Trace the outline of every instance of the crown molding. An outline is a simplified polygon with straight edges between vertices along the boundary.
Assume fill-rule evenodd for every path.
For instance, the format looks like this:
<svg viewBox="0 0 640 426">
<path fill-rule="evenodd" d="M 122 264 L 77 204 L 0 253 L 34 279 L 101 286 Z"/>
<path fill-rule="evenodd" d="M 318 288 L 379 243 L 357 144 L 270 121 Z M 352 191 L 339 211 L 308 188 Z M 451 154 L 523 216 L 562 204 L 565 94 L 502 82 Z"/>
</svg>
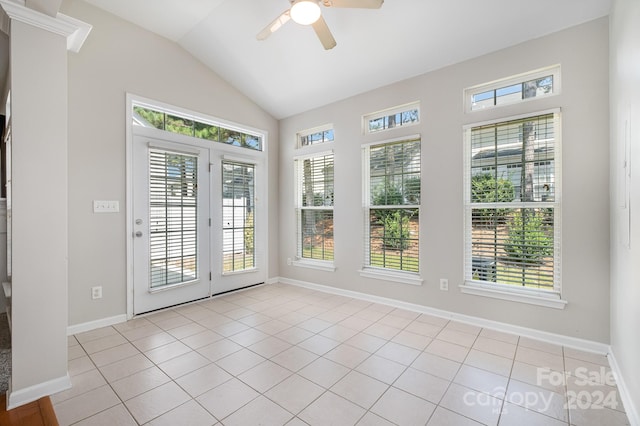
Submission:
<svg viewBox="0 0 640 426">
<path fill-rule="evenodd" d="M 87 23 L 63 14 L 58 12 L 57 17 L 58 21 L 59 20 L 75 26 L 76 29 L 71 35 L 67 36 L 67 49 L 75 53 L 78 53 L 82 47 L 92 29 L 92 25 Z"/>
<path fill-rule="evenodd" d="M 6 0 L 0 0 L 0 5 L 8 16 L 11 21 L 19 21 L 38 28 L 66 37 L 68 37 L 74 33 L 77 29 L 75 25 L 44 14 L 17 3 Z"/>
<path fill-rule="evenodd" d="M 18 2 L 6 0 L 0 0 L 0 6 L 4 11 L 0 25 L 0 29 L 9 35 L 9 25 L 10 21 L 19 21 L 64 37 L 67 39 L 67 49 L 77 53 L 82 46 L 93 26 L 60 13 L 55 17 L 44 14 L 29 8 Z"/>
</svg>

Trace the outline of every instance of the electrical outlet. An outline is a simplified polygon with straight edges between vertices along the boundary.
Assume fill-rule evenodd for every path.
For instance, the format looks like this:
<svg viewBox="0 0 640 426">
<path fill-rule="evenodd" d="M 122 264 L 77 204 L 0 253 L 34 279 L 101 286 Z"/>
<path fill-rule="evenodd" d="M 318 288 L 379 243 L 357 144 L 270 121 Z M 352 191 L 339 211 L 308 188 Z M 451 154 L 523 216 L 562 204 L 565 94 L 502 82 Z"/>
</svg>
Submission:
<svg viewBox="0 0 640 426">
<path fill-rule="evenodd" d="M 292 265 L 292 260 L 291 258 L 287 258 L 287 265 L 290 265 L 288 266 Z"/>
<path fill-rule="evenodd" d="M 448 279 L 443 279 L 445 278 L 441 279 L 440 280 L 440 290 L 444 291 L 448 291 Z"/>
<path fill-rule="evenodd" d="M 102 286 L 95 286 L 97 287 L 92 287 L 92 291 L 91 295 L 93 300 L 102 298 Z"/>
</svg>

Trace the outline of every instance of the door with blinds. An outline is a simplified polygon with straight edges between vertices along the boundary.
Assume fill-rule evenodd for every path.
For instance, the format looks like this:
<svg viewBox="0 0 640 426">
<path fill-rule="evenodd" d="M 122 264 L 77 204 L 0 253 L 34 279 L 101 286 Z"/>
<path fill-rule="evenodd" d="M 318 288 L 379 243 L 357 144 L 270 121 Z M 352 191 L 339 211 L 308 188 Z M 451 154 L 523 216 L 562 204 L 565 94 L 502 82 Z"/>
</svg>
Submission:
<svg viewBox="0 0 640 426">
<path fill-rule="evenodd" d="M 214 276 L 212 283 L 212 294 L 218 294 L 265 282 L 266 277 L 266 268 L 263 248 L 266 236 L 259 194 L 264 190 L 263 184 L 264 180 L 260 178 L 263 171 L 260 163 L 253 158 L 245 158 L 214 151 L 212 174 L 213 197 L 212 222 L 213 235 L 212 242 L 212 257 Z"/>
<path fill-rule="evenodd" d="M 133 300 L 134 315 L 210 296 L 210 206 L 209 149 L 187 144 L 176 143 L 135 135 L 133 147 L 133 258 L 134 295 Z"/>
</svg>

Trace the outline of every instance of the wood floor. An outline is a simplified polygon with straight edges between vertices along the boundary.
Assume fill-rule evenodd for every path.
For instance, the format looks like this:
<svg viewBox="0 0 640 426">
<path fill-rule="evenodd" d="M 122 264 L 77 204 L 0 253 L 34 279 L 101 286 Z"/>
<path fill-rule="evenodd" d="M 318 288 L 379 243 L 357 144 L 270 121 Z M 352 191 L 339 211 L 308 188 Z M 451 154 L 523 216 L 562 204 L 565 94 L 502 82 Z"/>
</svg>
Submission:
<svg viewBox="0 0 640 426">
<path fill-rule="evenodd" d="M 33 402 L 8 411 L 6 409 L 6 393 L 0 396 L 0 425 L 5 426 L 58 426 L 59 424 L 56 418 L 54 410 L 49 397 L 45 397 Z"/>
</svg>

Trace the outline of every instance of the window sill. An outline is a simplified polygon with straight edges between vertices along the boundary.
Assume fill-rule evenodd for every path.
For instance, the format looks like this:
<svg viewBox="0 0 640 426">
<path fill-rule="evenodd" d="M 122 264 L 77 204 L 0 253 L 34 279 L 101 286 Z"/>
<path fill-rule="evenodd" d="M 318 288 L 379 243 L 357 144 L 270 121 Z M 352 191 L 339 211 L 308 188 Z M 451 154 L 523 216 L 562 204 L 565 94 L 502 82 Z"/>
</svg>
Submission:
<svg viewBox="0 0 640 426">
<path fill-rule="evenodd" d="M 359 271 L 360 275 L 363 277 L 395 282 L 412 285 L 421 286 L 424 280 L 417 273 L 407 272 L 400 272 L 402 271 L 395 272 L 378 268 L 366 267 Z"/>
<path fill-rule="evenodd" d="M 558 293 L 543 292 L 529 289 L 510 288 L 505 285 L 498 284 L 494 285 L 473 281 L 467 280 L 464 284 L 459 286 L 462 293 L 518 302 L 558 309 L 564 309 L 568 302 L 560 298 Z"/>
<path fill-rule="evenodd" d="M 296 260 L 292 262 L 292 266 L 307 268 L 312 269 L 329 272 L 334 272 L 336 269 L 333 262 L 327 261 L 314 261 L 304 259 L 306 260 Z"/>
</svg>

